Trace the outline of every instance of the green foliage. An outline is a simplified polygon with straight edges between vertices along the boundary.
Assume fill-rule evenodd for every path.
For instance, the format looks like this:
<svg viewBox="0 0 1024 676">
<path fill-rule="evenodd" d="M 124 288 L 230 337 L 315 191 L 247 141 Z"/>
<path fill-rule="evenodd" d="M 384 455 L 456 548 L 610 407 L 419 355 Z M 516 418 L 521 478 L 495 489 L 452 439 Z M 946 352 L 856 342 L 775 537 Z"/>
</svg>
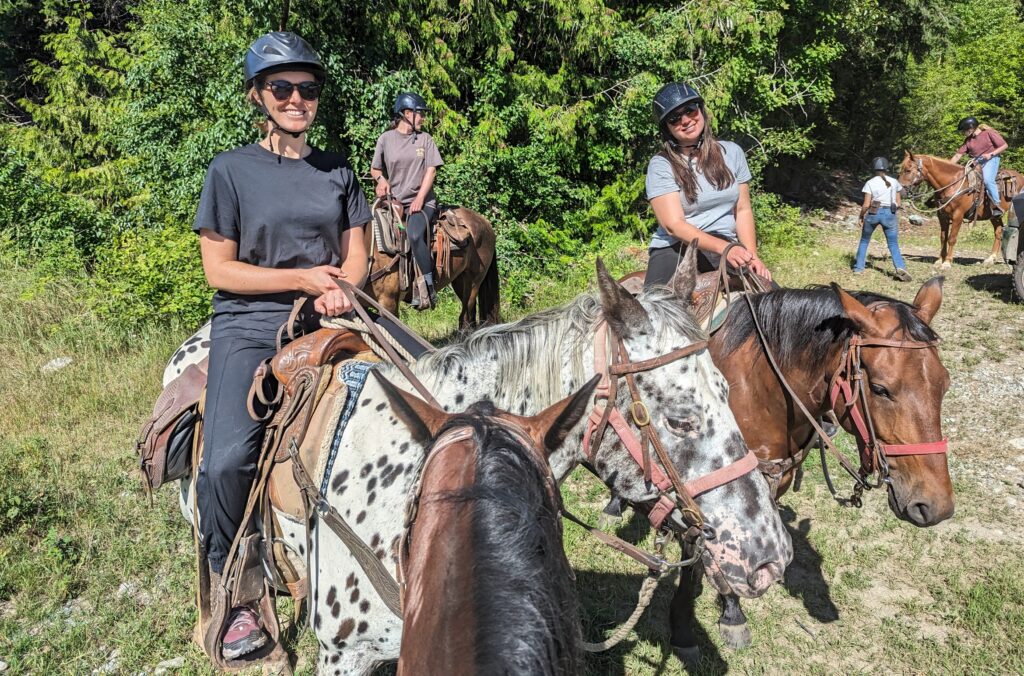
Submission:
<svg viewBox="0 0 1024 676">
<path fill-rule="evenodd" d="M 946 43 L 920 58 L 911 60 L 907 71 L 908 91 L 902 102 L 906 117 L 906 129 L 902 140 L 904 147 L 920 152 L 950 156 L 962 142 L 962 137 L 956 130 L 957 121 L 971 114 L 1000 131 L 1011 147 L 1005 156 L 1011 162 L 1022 158 L 1020 147 L 1024 142 L 1024 21 L 1019 4 L 988 0 L 960 0 L 950 3 L 949 16 L 952 27 Z"/>
<path fill-rule="evenodd" d="M 725 0 L 679 4 L 648 0 L 620 4 L 601 0 L 397 0 L 381 5 L 310 0 L 293 6 L 289 25 L 323 53 L 329 76 L 311 141 L 324 148 L 347 152 L 359 174 L 365 174 L 376 138 L 386 126 L 389 106 L 398 90 L 417 89 L 430 103 L 429 125 L 447 162 L 437 181 L 440 198 L 485 212 L 498 229 L 502 270 L 512 303 L 528 299 L 531 278 L 561 270 L 585 251 L 617 237 L 647 238 L 654 224 L 642 194 L 644 166 L 657 145 L 649 108 L 651 95 L 667 80 L 687 79 L 701 87 L 719 135 L 742 143 L 757 177 L 784 160 L 820 151 L 836 157 L 891 143 L 903 132 L 925 147 L 950 145 L 943 130 L 972 104 L 1015 141 L 1020 137 L 1024 44 L 1015 10 L 994 0 Z M 256 140 L 255 111 L 243 100 L 241 62 L 248 43 L 279 22 L 280 3 L 267 1 L 141 0 L 127 4 L 98 0 L 11 1 L 0 5 L 0 92 L 6 116 L 0 126 L 5 151 L 0 169 L 0 225 L 28 255 L 88 270 L 96 279 L 93 307 L 132 323 L 159 316 L 197 322 L 209 308 L 193 237 L 188 231 L 208 164 L 219 151 Z M 781 249 L 800 239 L 795 212 L 771 197 L 754 192 L 763 247 Z M 905 115 L 891 109 L 905 95 Z"/>
<path fill-rule="evenodd" d="M 803 219 L 800 210 L 796 207 L 783 203 L 777 195 L 770 193 L 755 193 L 752 202 L 757 230 L 759 252 L 770 259 L 776 258 L 781 252 L 809 244 L 812 234 Z"/>
</svg>

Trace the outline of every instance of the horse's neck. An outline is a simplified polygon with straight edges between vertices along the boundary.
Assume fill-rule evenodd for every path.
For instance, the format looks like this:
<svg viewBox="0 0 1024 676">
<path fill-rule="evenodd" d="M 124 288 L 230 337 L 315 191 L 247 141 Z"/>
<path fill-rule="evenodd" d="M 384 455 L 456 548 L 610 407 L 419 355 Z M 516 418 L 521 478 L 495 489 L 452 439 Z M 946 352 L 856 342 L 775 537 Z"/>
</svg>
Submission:
<svg viewBox="0 0 1024 676">
<path fill-rule="evenodd" d="M 937 189 L 945 187 L 952 182 L 963 176 L 964 172 L 964 167 L 947 160 L 933 156 L 927 155 L 922 157 L 922 168 L 926 179 L 932 187 Z"/>
</svg>

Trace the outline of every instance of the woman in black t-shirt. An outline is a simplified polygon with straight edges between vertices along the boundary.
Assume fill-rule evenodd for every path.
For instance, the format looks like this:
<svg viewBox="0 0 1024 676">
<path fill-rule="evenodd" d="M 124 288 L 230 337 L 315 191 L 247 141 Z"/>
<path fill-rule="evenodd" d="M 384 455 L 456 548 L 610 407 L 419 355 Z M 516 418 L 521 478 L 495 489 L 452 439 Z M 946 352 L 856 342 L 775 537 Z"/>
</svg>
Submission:
<svg viewBox="0 0 1024 676">
<path fill-rule="evenodd" d="M 300 37 L 284 31 L 261 36 L 249 49 L 244 60 L 247 97 L 266 117 L 262 141 L 217 155 L 209 167 L 193 229 L 200 235 L 203 267 L 209 284 L 214 287 L 212 333 L 204 427 L 204 452 L 196 482 L 201 543 L 215 581 L 219 579 L 253 482 L 264 426 L 251 418 L 246 407 L 247 395 L 257 364 L 274 354 L 277 330 L 287 319 L 297 297 L 313 298 L 312 309 L 300 321 L 312 328 L 321 315 L 338 315 L 352 309 L 334 280 L 343 279 L 360 288 L 368 272 L 362 228 L 372 216 L 346 157 L 313 148 L 306 143 L 306 133 L 316 116 L 319 94 L 325 82 L 325 71 L 316 52 Z M 234 659 L 262 647 L 268 639 L 252 609 L 234 608 L 223 639 L 224 659 Z"/>
</svg>

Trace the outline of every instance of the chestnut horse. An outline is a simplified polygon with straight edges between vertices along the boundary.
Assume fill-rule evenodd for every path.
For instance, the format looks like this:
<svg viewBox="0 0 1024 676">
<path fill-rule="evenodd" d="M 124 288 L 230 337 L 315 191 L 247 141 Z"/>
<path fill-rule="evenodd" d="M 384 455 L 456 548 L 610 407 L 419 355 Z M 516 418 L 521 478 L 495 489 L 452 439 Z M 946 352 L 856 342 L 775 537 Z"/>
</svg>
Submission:
<svg viewBox="0 0 1024 676">
<path fill-rule="evenodd" d="M 470 209 L 458 207 L 457 212 L 469 232 L 469 240 L 463 248 L 451 250 L 450 265 L 435 270 L 436 290 L 440 289 L 450 284 L 461 302 L 460 330 L 486 324 L 500 323 L 499 283 L 494 230 L 488 219 Z M 397 314 L 399 301 L 412 302 L 412 284 L 402 292 L 399 267 L 405 254 L 389 255 L 373 245 L 373 225 L 369 223 L 365 229 L 365 242 L 370 259 L 369 280 L 366 291 L 391 312 Z"/>
<path fill-rule="evenodd" d="M 819 419 L 831 410 L 858 442 L 863 468 L 877 470 L 887 490 L 890 509 L 898 517 L 919 527 L 935 525 L 954 514 L 953 494 L 941 432 L 941 403 L 949 384 L 948 372 L 939 360 L 936 335 L 928 326 L 942 303 L 942 277 L 924 283 L 912 304 L 865 292 L 851 294 L 839 288 L 777 289 L 750 297 L 771 350 L 785 378 L 814 418 Z M 796 407 L 766 357 L 761 340 L 746 302 L 735 300 L 721 328 L 710 337 L 709 348 L 713 361 L 729 382 L 729 403 L 747 445 L 756 453 L 773 489 L 776 499 L 786 491 L 816 436 L 813 426 Z M 670 610 L 673 649 L 682 661 L 692 665 L 699 657 L 694 604 L 701 591 L 701 570 L 699 566 L 683 573 Z M 868 416 L 864 416 L 860 401 L 857 415 L 870 419 L 875 439 L 864 439 L 843 396 L 833 398 L 834 384 L 856 377 L 846 359 L 855 336 L 860 358 L 859 366 Z M 723 610 L 718 628 L 727 646 L 746 647 L 752 638 L 737 596 L 720 592 Z M 604 510 L 609 515 L 622 513 L 616 497 Z M 909 454 L 924 449 L 926 454 Z"/>
<path fill-rule="evenodd" d="M 977 202 L 977 211 L 975 219 L 991 220 L 994 230 L 994 240 L 991 254 L 983 262 L 984 266 L 993 264 L 1000 249 L 1003 226 L 1002 216 L 992 216 L 991 199 L 985 196 L 985 188 L 978 170 L 970 169 L 942 158 L 905 151 L 905 155 L 898 180 L 902 186 L 909 189 L 925 181 L 934 189 L 934 197 L 938 202 L 938 216 L 940 223 L 941 250 L 934 267 L 944 270 L 951 268 L 957 238 L 964 218 Z M 1015 177 L 1017 186 L 1024 187 L 1024 176 L 1012 170 L 1004 170 Z M 1003 211 L 1007 212 L 1011 207 L 1008 199 L 999 203 Z M 977 172 L 976 181 L 971 181 L 970 171 Z"/>
<path fill-rule="evenodd" d="M 394 386 L 374 370 L 397 417 L 407 425 L 414 440 L 427 450 L 423 468 L 411 495 L 399 561 L 405 585 L 402 614 L 404 624 L 397 674 L 577 674 L 580 670 L 582 639 L 572 570 L 563 550 L 559 488 L 547 460 L 585 413 L 600 377 L 595 377 L 575 393 L 532 417 L 519 417 L 497 409 L 486 399 L 453 416 Z"/>
</svg>

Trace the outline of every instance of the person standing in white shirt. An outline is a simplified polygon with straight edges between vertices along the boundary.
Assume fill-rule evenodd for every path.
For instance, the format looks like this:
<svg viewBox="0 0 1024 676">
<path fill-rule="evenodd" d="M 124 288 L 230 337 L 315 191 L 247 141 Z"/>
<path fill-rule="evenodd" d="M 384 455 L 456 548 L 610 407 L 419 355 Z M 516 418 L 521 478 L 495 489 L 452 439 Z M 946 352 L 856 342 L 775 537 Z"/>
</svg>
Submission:
<svg viewBox="0 0 1024 676">
<path fill-rule="evenodd" d="M 859 219 L 862 225 L 862 233 L 853 269 L 854 274 L 862 273 L 865 269 L 867 250 L 875 228 L 881 224 L 895 268 L 895 277 L 901 281 L 912 281 L 899 249 L 898 240 L 898 219 L 896 213 L 900 205 L 900 184 L 886 173 L 890 165 L 886 157 L 876 157 L 872 162 L 872 168 L 876 174 L 862 187 L 863 199 Z"/>
</svg>

